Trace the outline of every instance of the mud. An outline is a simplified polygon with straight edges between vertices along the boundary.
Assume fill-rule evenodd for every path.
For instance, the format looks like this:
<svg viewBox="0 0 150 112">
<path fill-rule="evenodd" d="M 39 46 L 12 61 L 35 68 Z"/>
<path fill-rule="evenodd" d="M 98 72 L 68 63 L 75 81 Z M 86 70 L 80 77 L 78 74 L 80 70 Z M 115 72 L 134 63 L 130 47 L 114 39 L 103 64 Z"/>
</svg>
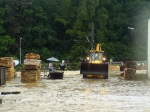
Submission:
<svg viewBox="0 0 150 112">
<path fill-rule="evenodd" d="M 0 95 L 0 112 L 149 112 L 150 108 L 150 81 L 147 80 L 146 71 L 142 70 L 136 72 L 136 80 L 124 80 L 120 75 L 120 71 L 109 71 L 109 79 L 82 79 L 82 75 L 80 75 L 79 71 L 65 71 L 63 79 L 52 80 L 47 78 L 47 76 L 42 77 L 38 83 L 21 83 L 19 72 L 15 79 L 8 81 L 6 85 L 0 87 L 0 92 L 10 92 L 17 91 L 21 93 L 17 94 Z M 41 73 L 44 74 L 46 73 Z"/>
</svg>

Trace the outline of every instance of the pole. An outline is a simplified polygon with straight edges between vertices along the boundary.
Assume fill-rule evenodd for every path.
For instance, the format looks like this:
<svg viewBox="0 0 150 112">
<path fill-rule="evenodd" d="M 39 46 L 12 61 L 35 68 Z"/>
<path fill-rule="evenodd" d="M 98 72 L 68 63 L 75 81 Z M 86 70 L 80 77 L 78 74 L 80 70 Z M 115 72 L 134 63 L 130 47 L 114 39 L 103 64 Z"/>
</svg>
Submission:
<svg viewBox="0 0 150 112">
<path fill-rule="evenodd" d="M 148 48 L 147 55 L 148 53 L 147 58 L 147 71 L 148 79 L 150 79 L 150 57 L 149 59 L 150 55 L 150 18 L 148 21 L 148 45 L 147 50 Z"/>
<path fill-rule="evenodd" d="M 21 39 L 23 38 L 20 38 L 20 65 L 21 63 Z"/>
<path fill-rule="evenodd" d="M 91 39 L 91 49 L 93 49 L 94 37 L 94 23 L 92 21 L 92 26 Z"/>
<path fill-rule="evenodd" d="M 149 59 L 150 55 L 150 18 L 148 21 L 148 35 L 147 39 L 148 37 L 147 42 L 148 40 L 147 47 L 147 71 L 146 76 L 147 74 L 147 79 L 150 79 L 150 57 Z M 128 28 L 128 29 L 133 30 L 135 28 L 129 27 Z M 140 32 L 144 35 L 145 35 L 141 30 L 137 30 Z"/>
</svg>

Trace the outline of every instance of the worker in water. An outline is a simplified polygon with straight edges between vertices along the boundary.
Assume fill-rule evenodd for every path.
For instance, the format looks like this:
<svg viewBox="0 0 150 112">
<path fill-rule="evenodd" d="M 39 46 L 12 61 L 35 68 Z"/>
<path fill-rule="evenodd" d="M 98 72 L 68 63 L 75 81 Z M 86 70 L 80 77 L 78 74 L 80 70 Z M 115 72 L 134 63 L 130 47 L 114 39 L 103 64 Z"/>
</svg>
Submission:
<svg viewBox="0 0 150 112">
<path fill-rule="evenodd" d="M 49 72 L 53 71 L 53 64 L 54 63 L 50 62 L 48 68 L 49 68 Z"/>
<path fill-rule="evenodd" d="M 65 70 L 66 65 L 64 60 L 62 60 L 62 63 L 60 65 L 60 70 Z"/>
<path fill-rule="evenodd" d="M 51 61 L 48 66 L 49 70 L 49 71 L 48 77 L 50 77 L 50 72 L 54 71 L 53 70 L 53 63 Z"/>
</svg>

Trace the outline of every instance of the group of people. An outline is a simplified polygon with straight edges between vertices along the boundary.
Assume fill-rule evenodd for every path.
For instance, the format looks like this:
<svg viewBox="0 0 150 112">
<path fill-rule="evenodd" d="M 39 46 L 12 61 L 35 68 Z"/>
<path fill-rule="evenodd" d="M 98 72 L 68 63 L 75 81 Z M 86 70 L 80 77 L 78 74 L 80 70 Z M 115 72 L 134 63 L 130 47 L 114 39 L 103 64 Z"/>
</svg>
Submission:
<svg viewBox="0 0 150 112">
<path fill-rule="evenodd" d="M 64 60 L 62 60 L 62 62 L 59 66 L 60 70 L 65 70 L 66 66 L 66 64 Z M 49 72 L 54 71 L 53 62 L 50 62 L 48 68 L 49 68 Z"/>
</svg>

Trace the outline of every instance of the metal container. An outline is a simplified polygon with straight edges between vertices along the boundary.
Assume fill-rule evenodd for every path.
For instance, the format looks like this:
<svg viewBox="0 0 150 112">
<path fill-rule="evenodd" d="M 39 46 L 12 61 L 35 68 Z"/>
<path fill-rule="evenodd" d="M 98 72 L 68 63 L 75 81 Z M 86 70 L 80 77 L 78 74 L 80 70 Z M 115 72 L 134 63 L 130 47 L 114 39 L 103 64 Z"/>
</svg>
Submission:
<svg viewBox="0 0 150 112">
<path fill-rule="evenodd" d="M 6 68 L 4 67 L 0 67 L 0 86 L 3 85 L 7 84 L 6 83 Z"/>
</svg>

